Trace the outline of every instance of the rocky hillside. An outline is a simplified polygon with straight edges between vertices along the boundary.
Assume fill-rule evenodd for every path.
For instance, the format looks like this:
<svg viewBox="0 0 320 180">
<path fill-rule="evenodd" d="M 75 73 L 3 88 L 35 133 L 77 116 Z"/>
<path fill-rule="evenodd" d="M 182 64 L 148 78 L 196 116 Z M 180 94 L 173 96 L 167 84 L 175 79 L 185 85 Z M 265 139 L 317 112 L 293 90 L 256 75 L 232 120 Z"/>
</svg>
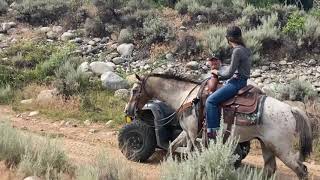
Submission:
<svg viewBox="0 0 320 180">
<path fill-rule="evenodd" d="M 316 99 L 320 92 L 320 10 L 316 6 L 312 9 L 305 3 L 304 8 L 309 11 L 303 11 L 301 5 L 285 5 L 275 1 L 249 1 L 233 0 L 223 1 L 219 0 L 211 1 L 201 0 L 193 3 L 189 0 L 172 1 L 124 0 L 120 1 L 106 0 L 81 1 L 67 0 L 21 0 L 17 1 L 7 0 L 0 0 L 1 9 L 0 46 L 0 83 L 3 96 L 13 90 L 20 89 L 29 84 L 35 83 L 56 88 L 56 92 L 66 99 L 78 95 L 84 98 L 89 90 L 100 90 L 117 91 L 116 95 L 123 99 L 128 96 L 128 89 L 134 81 L 133 74 L 160 73 L 170 73 L 181 74 L 193 79 L 202 79 L 208 76 L 208 68 L 204 59 L 213 55 L 218 56 L 227 64 L 230 58 L 230 50 L 225 39 L 225 31 L 228 24 L 235 23 L 243 29 L 246 45 L 253 51 L 254 68 L 252 75 L 252 81 L 271 95 L 275 96 L 281 99 L 302 100 Z M 317 0 L 313 4 L 317 6 Z"/>
</svg>

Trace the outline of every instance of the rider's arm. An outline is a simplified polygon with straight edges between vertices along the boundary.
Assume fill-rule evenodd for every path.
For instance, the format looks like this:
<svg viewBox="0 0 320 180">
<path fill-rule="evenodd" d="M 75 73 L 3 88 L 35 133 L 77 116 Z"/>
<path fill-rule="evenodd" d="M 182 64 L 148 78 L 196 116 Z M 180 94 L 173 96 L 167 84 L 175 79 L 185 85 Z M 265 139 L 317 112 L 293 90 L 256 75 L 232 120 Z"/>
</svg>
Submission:
<svg viewBox="0 0 320 180">
<path fill-rule="evenodd" d="M 235 50 L 234 48 L 231 59 L 231 64 L 227 67 L 229 68 L 225 68 L 225 70 L 220 69 L 218 72 L 218 76 L 221 77 L 218 79 L 225 80 L 223 79 L 228 79 L 232 77 L 237 69 L 241 58 L 241 49 L 237 48 Z"/>
</svg>

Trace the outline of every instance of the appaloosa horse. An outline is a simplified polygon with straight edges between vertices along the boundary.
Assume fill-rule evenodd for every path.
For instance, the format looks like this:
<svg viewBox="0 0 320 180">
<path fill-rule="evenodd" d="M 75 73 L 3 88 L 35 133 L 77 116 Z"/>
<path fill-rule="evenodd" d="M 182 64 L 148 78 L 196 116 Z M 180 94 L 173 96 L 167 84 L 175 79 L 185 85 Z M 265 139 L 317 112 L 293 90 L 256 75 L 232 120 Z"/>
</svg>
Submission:
<svg viewBox="0 0 320 180">
<path fill-rule="evenodd" d="M 306 166 L 303 165 L 303 161 L 312 152 L 312 144 L 311 129 L 309 121 L 305 113 L 298 109 L 290 106 L 271 97 L 265 99 L 263 111 L 261 117 L 261 123 L 253 126 L 234 126 L 234 135 L 240 138 L 238 143 L 249 141 L 253 139 L 258 139 L 261 143 L 262 151 L 265 164 L 265 170 L 270 173 L 274 173 L 276 169 L 276 156 L 285 164 L 295 172 L 300 179 L 306 178 L 308 173 Z M 133 116 L 136 110 L 141 110 L 144 105 L 151 99 L 157 99 L 164 102 L 178 112 L 184 103 L 192 101 L 196 97 L 200 87 L 198 82 L 174 76 L 166 75 L 152 74 L 145 77 L 141 77 L 137 76 L 139 82 L 134 85 L 131 91 L 131 96 L 125 110 L 128 116 Z M 198 120 L 191 115 L 184 118 L 178 119 L 183 130 L 177 141 L 172 143 L 178 143 L 186 137 L 189 139 L 189 144 L 194 144 L 197 137 L 198 129 Z M 293 147 L 294 138 L 299 134 L 300 142 L 300 151 L 296 153 Z"/>
</svg>

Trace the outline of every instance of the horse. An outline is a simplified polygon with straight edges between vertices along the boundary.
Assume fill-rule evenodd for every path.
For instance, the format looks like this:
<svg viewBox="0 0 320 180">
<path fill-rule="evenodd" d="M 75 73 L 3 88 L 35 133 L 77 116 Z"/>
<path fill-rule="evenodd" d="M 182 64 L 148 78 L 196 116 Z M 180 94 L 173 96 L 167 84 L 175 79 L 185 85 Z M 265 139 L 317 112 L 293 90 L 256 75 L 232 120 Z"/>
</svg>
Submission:
<svg viewBox="0 0 320 180">
<path fill-rule="evenodd" d="M 299 109 L 291 106 L 274 98 L 268 96 L 265 100 L 260 124 L 249 126 L 233 126 L 233 135 L 239 137 L 239 143 L 257 139 L 260 141 L 264 160 L 264 169 L 269 174 L 275 173 L 276 169 L 276 156 L 287 166 L 295 172 L 300 179 L 305 179 L 308 175 L 307 167 L 302 162 L 309 156 L 312 151 L 312 134 L 309 120 L 305 113 Z M 133 116 L 137 110 L 141 110 L 146 103 L 152 99 L 159 99 L 178 112 L 184 103 L 189 102 L 196 98 L 198 92 L 200 87 L 200 83 L 189 79 L 173 75 L 161 74 L 151 74 L 144 77 L 136 76 L 138 82 L 134 84 L 131 90 L 130 98 L 125 108 L 125 113 L 129 116 Z M 192 111 L 190 117 L 178 119 L 183 131 L 172 144 L 177 143 L 181 143 L 185 138 L 189 139 L 188 145 L 194 145 L 198 131 L 198 120 L 193 118 L 194 111 Z M 297 153 L 292 144 L 299 134 L 299 141 L 300 149 Z"/>
</svg>

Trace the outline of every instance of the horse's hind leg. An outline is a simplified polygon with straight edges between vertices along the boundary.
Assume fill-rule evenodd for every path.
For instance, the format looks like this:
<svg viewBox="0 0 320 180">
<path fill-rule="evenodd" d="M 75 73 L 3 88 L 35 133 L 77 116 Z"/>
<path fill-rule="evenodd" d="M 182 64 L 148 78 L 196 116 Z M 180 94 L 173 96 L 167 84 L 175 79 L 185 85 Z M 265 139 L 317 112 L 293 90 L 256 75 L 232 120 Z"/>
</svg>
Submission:
<svg viewBox="0 0 320 180">
<path fill-rule="evenodd" d="M 272 149 L 268 148 L 260 139 L 261 149 L 262 147 L 262 152 L 264 160 L 264 168 L 266 172 L 268 175 L 269 176 L 273 175 L 275 172 L 277 168 L 275 155 L 274 154 L 271 150 Z"/>
<path fill-rule="evenodd" d="M 275 148 L 274 147 L 273 151 L 278 158 L 292 170 L 294 171 L 299 178 L 300 179 L 305 179 L 308 177 L 308 173 L 307 168 L 301 161 L 299 152 L 295 153 L 295 152 L 291 144 L 293 142 L 293 138 L 287 138 L 289 137 L 284 138 L 281 137 L 277 138 L 273 138 L 274 142 L 268 142 L 264 141 L 265 144 L 271 144 L 275 145 L 278 143 L 279 147 L 281 146 L 281 148 Z M 279 142 L 282 144 L 280 145 L 279 146 Z"/>
</svg>

